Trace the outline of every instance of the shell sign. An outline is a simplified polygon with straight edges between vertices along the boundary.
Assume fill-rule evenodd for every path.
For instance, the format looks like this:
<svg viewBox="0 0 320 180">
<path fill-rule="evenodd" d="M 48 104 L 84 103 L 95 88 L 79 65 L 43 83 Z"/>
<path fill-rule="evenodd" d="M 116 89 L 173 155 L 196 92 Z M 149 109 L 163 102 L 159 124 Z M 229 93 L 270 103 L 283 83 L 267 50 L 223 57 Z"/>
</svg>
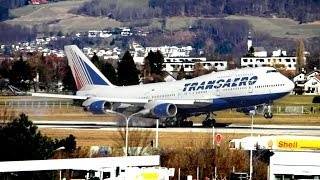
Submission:
<svg viewBox="0 0 320 180">
<path fill-rule="evenodd" d="M 320 140 L 296 139 L 277 139 L 276 142 L 276 147 L 272 149 L 287 150 L 320 150 Z"/>
</svg>

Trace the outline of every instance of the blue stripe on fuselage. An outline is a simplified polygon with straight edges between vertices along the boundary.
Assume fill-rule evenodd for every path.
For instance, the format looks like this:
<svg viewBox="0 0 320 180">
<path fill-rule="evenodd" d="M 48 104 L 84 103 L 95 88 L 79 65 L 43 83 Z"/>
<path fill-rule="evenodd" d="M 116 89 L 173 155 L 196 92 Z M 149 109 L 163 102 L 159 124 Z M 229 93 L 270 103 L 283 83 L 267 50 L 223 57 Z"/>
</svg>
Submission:
<svg viewBox="0 0 320 180">
<path fill-rule="evenodd" d="M 280 98 L 283 97 L 288 94 L 288 92 L 284 92 L 282 93 L 262 94 L 258 95 L 254 95 L 242 96 L 232 97 L 220 98 L 214 99 L 212 104 L 207 106 L 202 107 L 190 108 L 178 108 L 178 114 L 183 115 L 206 112 L 211 112 L 218 111 L 226 109 L 241 107 L 251 106 L 266 103 L 271 100 L 275 100 Z"/>
</svg>

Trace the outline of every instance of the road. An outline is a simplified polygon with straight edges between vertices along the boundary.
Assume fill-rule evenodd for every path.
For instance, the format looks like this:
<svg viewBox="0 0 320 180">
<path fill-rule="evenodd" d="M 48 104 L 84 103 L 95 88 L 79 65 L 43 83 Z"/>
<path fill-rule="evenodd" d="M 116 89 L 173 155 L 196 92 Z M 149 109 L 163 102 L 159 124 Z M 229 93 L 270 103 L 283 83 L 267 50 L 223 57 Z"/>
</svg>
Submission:
<svg viewBox="0 0 320 180">
<path fill-rule="evenodd" d="M 113 122 L 92 122 L 70 121 L 34 121 L 34 124 L 41 128 L 77 129 L 86 129 L 106 131 L 118 131 L 118 127 L 117 123 Z M 303 126 L 273 125 L 253 125 L 253 134 L 281 134 L 302 135 L 320 135 L 320 126 Z M 225 127 L 214 127 L 216 133 L 244 134 L 247 134 L 251 132 L 251 126 L 238 124 L 232 124 Z M 195 124 L 194 127 L 173 128 L 169 127 L 165 128 L 159 128 L 159 132 L 212 132 L 212 128 L 204 128 L 199 124 Z M 156 131 L 156 128 L 146 128 L 152 131 Z"/>
</svg>

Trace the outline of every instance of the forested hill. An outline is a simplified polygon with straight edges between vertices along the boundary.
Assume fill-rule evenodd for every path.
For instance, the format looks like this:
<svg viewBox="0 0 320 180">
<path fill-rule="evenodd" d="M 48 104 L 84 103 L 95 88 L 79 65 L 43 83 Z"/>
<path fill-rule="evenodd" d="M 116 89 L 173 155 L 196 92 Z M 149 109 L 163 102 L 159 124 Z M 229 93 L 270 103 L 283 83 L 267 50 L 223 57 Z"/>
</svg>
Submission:
<svg viewBox="0 0 320 180">
<path fill-rule="evenodd" d="M 303 23 L 313 21 L 320 20 L 320 1 L 316 0 L 182 0 L 134 0 L 130 1 L 118 0 L 90 0 L 77 10 L 77 13 L 92 16 L 106 16 L 112 14 L 115 19 L 120 20 L 127 20 L 140 18 L 155 17 L 187 16 L 197 17 L 199 16 L 210 17 L 220 17 L 226 15 L 248 15 L 268 17 L 276 16 L 277 17 L 284 17 L 293 19 Z"/>
</svg>

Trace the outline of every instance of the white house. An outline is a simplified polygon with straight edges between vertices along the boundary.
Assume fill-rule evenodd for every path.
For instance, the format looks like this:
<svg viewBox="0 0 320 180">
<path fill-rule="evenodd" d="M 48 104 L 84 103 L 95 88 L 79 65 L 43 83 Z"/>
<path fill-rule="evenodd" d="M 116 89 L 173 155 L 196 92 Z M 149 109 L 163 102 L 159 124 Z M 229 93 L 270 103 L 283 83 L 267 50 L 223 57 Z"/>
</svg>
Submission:
<svg viewBox="0 0 320 180">
<path fill-rule="evenodd" d="M 293 82 L 301 82 L 305 81 L 305 73 L 301 73 L 299 74 L 293 78 Z"/>
<path fill-rule="evenodd" d="M 303 73 L 298 74 L 298 75 L 293 78 L 293 82 L 299 86 L 303 86 L 304 88 L 304 83 L 312 78 L 317 76 L 320 75 L 320 70 L 316 70 L 315 68 L 315 70 L 307 74 Z"/>
<path fill-rule="evenodd" d="M 91 37 L 96 37 L 103 31 L 91 30 L 89 31 L 88 32 L 88 37 L 93 38 Z"/>
<path fill-rule="evenodd" d="M 264 47 L 254 47 L 254 57 L 267 57 L 267 52 Z"/>
<path fill-rule="evenodd" d="M 320 94 L 320 76 L 315 76 L 311 78 L 305 82 L 304 87 L 305 94 Z"/>
<path fill-rule="evenodd" d="M 280 49 L 276 49 L 278 50 L 272 51 L 272 56 L 274 57 L 287 56 L 287 52 Z"/>
<path fill-rule="evenodd" d="M 103 38 L 107 38 L 112 36 L 112 33 L 109 31 L 108 31 L 104 30 L 106 31 L 101 31 L 99 35 L 99 37 Z"/>
<path fill-rule="evenodd" d="M 319 75 L 320 74 L 320 70 L 316 70 L 315 68 L 315 70 L 311 72 L 306 75 L 306 79 L 308 80 Z"/>
</svg>

